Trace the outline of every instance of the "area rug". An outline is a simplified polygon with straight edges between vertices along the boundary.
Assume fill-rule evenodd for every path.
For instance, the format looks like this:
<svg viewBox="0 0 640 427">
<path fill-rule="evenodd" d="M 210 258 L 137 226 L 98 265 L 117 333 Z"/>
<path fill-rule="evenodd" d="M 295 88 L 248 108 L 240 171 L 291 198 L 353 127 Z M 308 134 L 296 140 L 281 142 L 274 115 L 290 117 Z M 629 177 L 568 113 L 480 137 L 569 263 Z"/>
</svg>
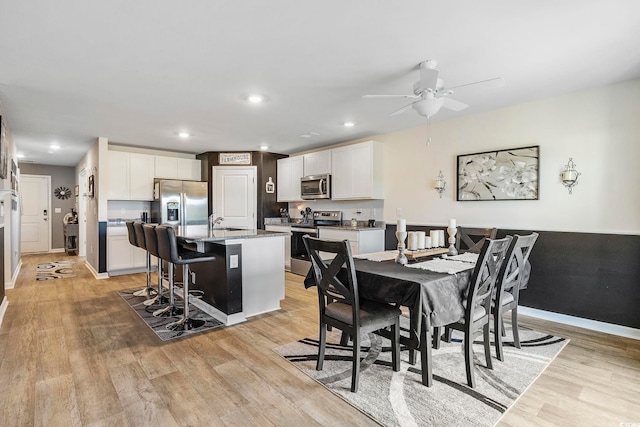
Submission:
<svg viewBox="0 0 640 427">
<path fill-rule="evenodd" d="M 64 278 L 75 277 L 73 270 L 69 261 L 59 261 L 57 262 L 43 263 L 37 265 L 36 274 L 36 280 L 40 281 L 58 279 Z"/>
<path fill-rule="evenodd" d="M 508 328 L 504 348 L 505 362 L 500 362 L 493 356 L 493 370 L 486 369 L 482 341 L 474 342 L 476 388 L 471 390 L 467 385 L 462 341 L 455 331 L 451 343 L 442 343 L 441 348 L 433 351 L 433 387 L 426 387 L 421 384 L 420 357 L 418 352 L 414 367 L 408 364 L 408 352 L 405 348 L 401 353 L 401 372 L 394 372 L 391 366 L 390 341 L 373 334 L 363 337 L 361 368 L 358 393 L 350 393 L 352 348 L 340 346 L 340 331 L 334 329 L 328 336 L 324 366 L 322 371 L 315 371 L 318 340 L 309 338 L 274 349 L 277 353 L 334 393 L 384 426 L 493 426 L 566 345 L 568 340 L 520 327 L 521 349 L 515 348 Z"/>
<path fill-rule="evenodd" d="M 183 316 L 169 317 L 155 317 L 152 313 L 159 308 L 157 305 L 150 307 L 143 304 L 147 297 L 132 295 L 140 288 L 127 290 L 117 292 L 123 299 L 140 317 L 146 324 L 162 341 L 166 341 L 178 338 L 185 337 L 204 332 L 223 326 L 223 323 L 191 304 L 189 305 L 190 318 L 197 319 L 205 321 L 205 324 L 199 328 L 186 331 L 174 331 L 166 329 L 166 325 L 179 319 Z M 180 297 L 176 296 L 176 306 L 183 307 L 183 301 Z"/>
</svg>

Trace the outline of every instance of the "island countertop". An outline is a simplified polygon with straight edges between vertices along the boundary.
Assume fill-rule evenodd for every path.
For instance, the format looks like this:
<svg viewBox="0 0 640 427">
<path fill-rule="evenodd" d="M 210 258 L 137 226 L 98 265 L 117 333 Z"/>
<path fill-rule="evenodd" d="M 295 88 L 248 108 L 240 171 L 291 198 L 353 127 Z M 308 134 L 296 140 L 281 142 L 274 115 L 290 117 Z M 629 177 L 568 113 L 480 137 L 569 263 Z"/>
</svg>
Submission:
<svg viewBox="0 0 640 427">
<path fill-rule="evenodd" d="M 258 229 L 217 228 L 219 229 L 208 230 L 206 226 L 200 227 L 178 227 L 177 233 L 177 237 L 183 241 L 198 242 L 221 242 L 234 239 L 264 238 L 273 237 L 286 236 L 291 233 L 270 231 Z"/>
</svg>

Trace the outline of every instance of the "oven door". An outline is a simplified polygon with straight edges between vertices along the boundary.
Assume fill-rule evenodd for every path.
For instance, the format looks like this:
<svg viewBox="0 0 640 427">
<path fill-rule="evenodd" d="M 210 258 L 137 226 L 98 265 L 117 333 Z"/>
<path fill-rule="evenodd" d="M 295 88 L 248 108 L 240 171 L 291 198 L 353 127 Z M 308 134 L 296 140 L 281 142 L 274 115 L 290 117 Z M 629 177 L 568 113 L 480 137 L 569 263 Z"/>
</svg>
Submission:
<svg viewBox="0 0 640 427">
<path fill-rule="evenodd" d="M 317 237 L 318 233 L 316 228 L 295 228 L 291 227 L 291 271 L 292 273 L 306 276 L 311 266 L 311 263 L 309 258 L 302 238 L 304 235 L 308 235 L 312 237 Z"/>
</svg>

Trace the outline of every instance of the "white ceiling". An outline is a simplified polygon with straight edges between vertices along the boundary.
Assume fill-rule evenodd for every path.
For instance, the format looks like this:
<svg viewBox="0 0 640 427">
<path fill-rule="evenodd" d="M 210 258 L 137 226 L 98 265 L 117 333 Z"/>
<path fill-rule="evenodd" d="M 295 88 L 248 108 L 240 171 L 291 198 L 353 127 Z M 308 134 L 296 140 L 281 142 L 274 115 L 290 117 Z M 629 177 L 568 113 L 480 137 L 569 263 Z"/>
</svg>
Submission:
<svg viewBox="0 0 640 427">
<path fill-rule="evenodd" d="M 472 106 L 458 113 L 443 109 L 431 119 L 437 121 L 633 78 L 640 77 L 640 0 L 529 0 L 390 1 L 210 0 L 117 0 L 101 1 L 70 0 L 0 0 L 0 100 L 19 152 L 38 164 L 75 165 L 99 135 L 122 144 L 194 153 L 225 150 L 254 150 L 266 143 L 272 152 L 289 153 L 426 124 L 426 119 L 410 110 L 393 118 L 388 114 L 409 102 L 403 99 L 361 99 L 364 94 L 406 94 L 418 78 L 417 64 L 428 58 L 437 59 L 446 87 L 501 76 L 507 81 L 502 89 L 460 89 L 452 97 Z M 270 97 L 263 105 L 248 104 L 241 96 L 256 91 Z M 174 133 L 185 128 L 195 136 L 181 141 Z M 308 140 L 298 136 L 310 131 L 321 134 Z M 56 153 L 47 153 L 53 141 L 62 146 Z M 358 123 L 353 129 L 340 126 L 347 119 Z"/>
</svg>

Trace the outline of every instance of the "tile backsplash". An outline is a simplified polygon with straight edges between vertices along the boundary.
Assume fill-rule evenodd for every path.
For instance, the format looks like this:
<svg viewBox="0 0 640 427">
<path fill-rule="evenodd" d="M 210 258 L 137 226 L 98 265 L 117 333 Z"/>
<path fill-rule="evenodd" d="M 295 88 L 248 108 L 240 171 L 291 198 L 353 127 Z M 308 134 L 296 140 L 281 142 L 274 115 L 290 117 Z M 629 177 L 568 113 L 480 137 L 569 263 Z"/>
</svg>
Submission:
<svg viewBox="0 0 640 427">
<path fill-rule="evenodd" d="M 107 216 L 109 220 L 122 219 L 140 219 L 142 211 L 150 212 L 150 202 L 146 201 L 108 201 L 107 210 Z"/>
</svg>

